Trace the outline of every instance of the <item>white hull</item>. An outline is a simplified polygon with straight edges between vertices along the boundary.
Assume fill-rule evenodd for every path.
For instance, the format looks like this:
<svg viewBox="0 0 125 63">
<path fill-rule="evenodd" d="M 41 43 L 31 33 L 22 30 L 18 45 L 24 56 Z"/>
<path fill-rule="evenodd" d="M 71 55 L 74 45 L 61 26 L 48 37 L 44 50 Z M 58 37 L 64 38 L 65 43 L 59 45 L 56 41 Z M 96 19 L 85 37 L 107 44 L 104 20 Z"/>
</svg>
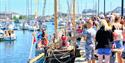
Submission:
<svg viewBox="0 0 125 63">
<path fill-rule="evenodd" d="M 28 30 L 29 26 L 28 24 L 23 24 L 25 25 L 21 24 L 20 27 L 20 29 L 27 30 Z"/>
<path fill-rule="evenodd" d="M 36 31 L 40 29 L 37 27 L 29 27 L 30 32 L 31 31 Z"/>
<path fill-rule="evenodd" d="M 16 37 L 4 37 L 3 40 L 7 41 L 11 41 L 16 40 Z"/>
</svg>

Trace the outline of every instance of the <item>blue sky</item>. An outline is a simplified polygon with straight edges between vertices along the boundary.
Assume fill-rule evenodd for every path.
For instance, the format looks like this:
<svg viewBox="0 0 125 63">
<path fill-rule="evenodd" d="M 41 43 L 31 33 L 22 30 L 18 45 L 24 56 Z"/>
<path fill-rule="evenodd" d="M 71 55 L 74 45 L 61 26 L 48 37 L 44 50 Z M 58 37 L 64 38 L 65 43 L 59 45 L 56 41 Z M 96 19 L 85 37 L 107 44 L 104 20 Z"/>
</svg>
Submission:
<svg viewBox="0 0 125 63">
<path fill-rule="evenodd" d="M 22 14 L 26 14 L 26 0 L 0 0 L 0 12 L 1 12 L 5 11 L 5 4 L 7 9 L 6 11 L 9 11 L 16 12 Z M 96 8 L 97 3 L 95 3 L 99 0 L 76 0 L 76 13 L 81 13 L 83 9 L 96 9 L 97 7 Z M 106 0 L 106 11 L 109 11 L 114 9 L 119 6 L 121 6 L 121 0 Z M 54 12 L 54 0 L 47 0 L 45 12 L 45 15 L 52 15 Z M 68 11 L 68 7 L 67 0 L 60 0 L 59 3 L 59 11 L 62 12 L 67 13 Z M 45 0 L 39 0 L 38 9 L 39 9 L 38 12 L 39 15 L 42 15 L 43 1 Z M 32 0 L 32 14 L 36 13 L 35 12 L 35 8 L 36 10 L 37 5 L 35 5 L 35 0 Z M 100 12 L 103 11 L 103 0 L 100 0 Z M 125 6 L 125 0 L 124 2 L 124 8 Z M 70 3 L 72 0 L 69 0 Z"/>
</svg>

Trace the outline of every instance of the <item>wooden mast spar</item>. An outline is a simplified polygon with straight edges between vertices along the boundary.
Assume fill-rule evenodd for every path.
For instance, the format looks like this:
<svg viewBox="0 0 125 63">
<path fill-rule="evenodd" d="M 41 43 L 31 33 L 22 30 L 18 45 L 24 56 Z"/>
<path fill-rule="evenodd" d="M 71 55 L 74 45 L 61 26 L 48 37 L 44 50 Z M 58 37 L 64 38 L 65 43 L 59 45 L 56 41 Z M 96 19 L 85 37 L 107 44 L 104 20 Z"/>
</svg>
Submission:
<svg viewBox="0 0 125 63">
<path fill-rule="evenodd" d="M 58 18 L 57 7 L 58 9 L 57 4 L 58 4 L 57 0 L 54 0 L 54 22 L 55 26 L 54 24 L 55 28 L 55 33 L 56 39 L 58 35 L 57 31 L 58 32 L 57 28 L 58 30 Z"/>
<path fill-rule="evenodd" d="M 73 28 L 74 38 L 75 38 L 76 34 L 76 28 L 75 15 L 75 0 L 73 0 L 73 11 L 72 20 Z M 74 46 L 76 41 L 75 39 L 74 39 Z"/>
</svg>

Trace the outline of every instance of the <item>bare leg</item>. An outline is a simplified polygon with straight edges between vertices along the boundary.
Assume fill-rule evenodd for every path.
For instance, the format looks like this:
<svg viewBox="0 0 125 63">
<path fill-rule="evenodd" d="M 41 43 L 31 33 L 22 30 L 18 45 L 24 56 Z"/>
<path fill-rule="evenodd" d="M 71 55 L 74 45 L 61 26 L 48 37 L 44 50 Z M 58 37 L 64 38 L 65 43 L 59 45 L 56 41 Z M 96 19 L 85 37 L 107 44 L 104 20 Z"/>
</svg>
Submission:
<svg viewBox="0 0 125 63">
<path fill-rule="evenodd" d="M 93 58 L 92 63 L 96 63 L 95 58 L 94 60 Z"/>
<path fill-rule="evenodd" d="M 118 63 L 123 63 L 122 60 L 121 56 L 121 52 L 117 52 L 117 59 Z"/>
<path fill-rule="evenodd" d="M 98 53 L 98 63 L 102 63 L 103 61 L 103 55 L 99 55 Z"/>
<path fill-rule="evenodd" d="M 110 55 L 105 55 L 105 63 L 110 63 Z"/>
<path fill-rule="evenodd" d="M 88 63 L 91 63 L 91 60 L 88 60 Z"/>
</svg>

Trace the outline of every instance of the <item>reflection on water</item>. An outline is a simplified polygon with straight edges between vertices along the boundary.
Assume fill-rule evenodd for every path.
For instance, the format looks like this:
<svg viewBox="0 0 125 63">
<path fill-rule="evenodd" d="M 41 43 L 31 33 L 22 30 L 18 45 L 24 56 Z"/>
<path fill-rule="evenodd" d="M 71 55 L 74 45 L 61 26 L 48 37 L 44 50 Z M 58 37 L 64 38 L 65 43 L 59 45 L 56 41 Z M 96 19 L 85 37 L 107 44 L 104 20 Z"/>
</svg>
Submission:
<svg viewBox="0 0 125 63">
<path fill-rule="evenodd" d="M 15 41 L 4 41 L 0 42 L 0 63 L 27 63 L 30 51 L 31 44 L 32 40 L 32 32 L 28 31 L 15 31 L 17 38 Z M 51 23 L 47 23 L 47 31 L 49 35 L 53 33 L 52 32 L 54 31 L 54 26 L 50 24 L 53 24 Z M 35 51 L 33 47 L 33 49 L 32 58 L 34 55 L 34 51 Z"/>
<path fill-rule="evenodd" d="M 0 63 L 9 63 L 7 62 L 12 63 L 27 63 L 28 58 L 29 54 L 29 51 L 31 46 L 32 32 L 27 31 L 23 32 L 25 31 L 16 31 L 17 40 L 13 41 L 4 41 L 0 42 Z"/>
</svg>

